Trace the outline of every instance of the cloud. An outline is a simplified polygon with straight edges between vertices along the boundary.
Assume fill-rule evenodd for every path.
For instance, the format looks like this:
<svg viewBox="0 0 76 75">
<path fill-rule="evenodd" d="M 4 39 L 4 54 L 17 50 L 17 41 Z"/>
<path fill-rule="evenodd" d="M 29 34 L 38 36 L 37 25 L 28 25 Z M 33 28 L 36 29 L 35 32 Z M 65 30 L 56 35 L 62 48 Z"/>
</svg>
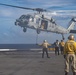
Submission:
<svg viewBox="0 0 76 75">
<path fill-rule="evenodd" d="M 1 17 L 2 16 L 9 17 L 13 14 L 12 11 L 11 11 L 8 9 L 1 9 L 0 12 Z"/>
<path fill-rule="evenodd" d="M 76 10 L 54 10 L 50 12 L 46 12 L 48 16 L 54 16 L 57 17 L 55 16 L 62 17 L 67 17 L 65 18 L 70 17 L 76 17 Z"/>
<path fill-rule="evenodd" d="M 75 1 L 73 0 L 72 1 L 70 0 L 69 1 L 65 0 L 50 0 L 52 1 L 48 0 L 47 1 L 45 0 L 30 0 L 32 1 L 28 0 L 30 2 L 34 2 L 40 6 L 42 6 L 42 8 L 46 8 L 54 6 L 58 7 L 56 6 L 69 6 L 67 5 L 71 6 L 69 5 L 75 5 Z"/>
</svg>

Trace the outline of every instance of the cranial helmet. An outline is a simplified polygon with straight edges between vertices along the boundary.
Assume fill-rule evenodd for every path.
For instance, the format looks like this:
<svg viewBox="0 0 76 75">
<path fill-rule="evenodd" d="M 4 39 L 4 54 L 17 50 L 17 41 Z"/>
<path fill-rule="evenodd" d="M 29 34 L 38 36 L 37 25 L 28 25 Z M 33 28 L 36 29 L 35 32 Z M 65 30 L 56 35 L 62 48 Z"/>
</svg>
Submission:
<svg viewBox="0 0 76 75">
<path fill-rule="evenodd" d="M 43 41 L 46 42 L 46 40 Z"/>
<path fill-rule="evenodd" d="M 70 34 L 72 35 L 69 35 L 68 39 L 70 40 L 74 40 L 74 35 Z"/>
</svg>

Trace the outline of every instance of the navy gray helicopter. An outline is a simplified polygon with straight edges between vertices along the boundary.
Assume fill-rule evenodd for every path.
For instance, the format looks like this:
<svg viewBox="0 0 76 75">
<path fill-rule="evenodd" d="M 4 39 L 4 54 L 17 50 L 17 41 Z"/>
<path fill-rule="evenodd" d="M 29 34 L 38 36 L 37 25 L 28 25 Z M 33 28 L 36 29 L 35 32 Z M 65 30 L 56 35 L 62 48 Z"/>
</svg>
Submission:
<svg viewBox="0 0 76 75">
<path fill-rule="evenodd" d="M 17 6 L 5 4 L 0 3 L 0 5 L 8 6 L 17 8 L 30 10 L 37 11 L 37 13 L 32 14 L 22 15 L 17 19 L 16 20 L 15 25 L 17 25 L 23 28 L 23 32 L 26 32 L 27 30 L 27 28 L 35 29 L 38 35 L 39 34 L 40 34 L 41 31 L 50 32 L 57 33 L 62 35 L 62 39 L 64 39 L 64 34 L 71 33 L 76 33 L 76 30 L 73 30 L 74 27 L 76 22 L 76 18 L 74 16 L 71 20 L 69 26 L 67 29 L 61 26 L 57 25 L 55 21 L 52 17 L 50 18 L 46 17 L 43 13 L 43 12 L 47 12 L 47 10 L 39 8 L 29 8 Z"/>
</svg>

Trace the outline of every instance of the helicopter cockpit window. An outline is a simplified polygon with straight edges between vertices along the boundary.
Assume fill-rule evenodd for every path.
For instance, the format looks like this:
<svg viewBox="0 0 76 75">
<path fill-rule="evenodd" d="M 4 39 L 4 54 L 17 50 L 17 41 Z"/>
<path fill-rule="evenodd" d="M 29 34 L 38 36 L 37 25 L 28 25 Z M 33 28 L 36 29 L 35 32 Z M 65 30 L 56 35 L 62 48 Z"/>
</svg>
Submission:
<svg viewBox="0 0 76 75">
<path fill-rule="evenodd" d="M 26 15 L 22 15 L 19 19 L 23 19 L 26 18 Z"/>
<path fill-rule="evenodd" d="M 25 19 L 29 20 L 30 16 L 31 15 L 23 15 L 18 19 Z"/>
<path fill-rule="evenodd" d="M 41 23 L 41 28 L 43 29 L 47 29 L 48 25 L 48 21 L 44 20 L 42 20 Z"/>
<path fill-rule="evenodd" d="M 30 15 L 28 15 L 27 14 L 26 19 L 29 19 L 30 17 Z"/>
</svg>

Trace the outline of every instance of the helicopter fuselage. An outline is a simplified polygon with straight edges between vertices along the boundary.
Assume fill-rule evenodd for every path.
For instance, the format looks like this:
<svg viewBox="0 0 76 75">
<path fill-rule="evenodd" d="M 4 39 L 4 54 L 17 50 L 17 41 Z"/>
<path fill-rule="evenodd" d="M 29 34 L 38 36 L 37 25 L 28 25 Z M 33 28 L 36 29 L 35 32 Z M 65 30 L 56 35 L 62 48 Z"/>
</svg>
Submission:
<svg viewBox="0 0 76 75">
<path fill-rule="evenodd" d="M 39 13 L 35 13 L 32 15 L 29 14 L 25 15 L 21 15 L 20 18 L 16 19 L 15 25 L 17 25 L 23 28 L 23 31 L 26 32 L 27 30 L 27 28 L 35 29 L 37 31 L 37 35 L 38 34 L 42 31 L 50 32 L 62 34 L 62 38 L 63 36 L 63 34 L 70 33 L 76 33 L 76 30 L 73 30 L 76 22 L 76 18 L 73 18 L 71 19 L 69 27 L 67 29 L 61 26 L 56 24 L 53 18 L 50 17 L 50 20 L 49 18 L 44 16 L 42 13 L 42 12 L 46 12 L 47 10 L 40 8 L 31 8 L 18 6 L 6 4 L 0 3 L 0 5 L 12 7 L 17 8 L 29 10 L 32 10 L 37 12 Z"/>
<path fill-rule="evenodd" d="M 19 26 L 23 27 L 23 30 L 25 33 L 24 28 L 26 30 L 28 28 L 35 29 L 39 35 L 40 31 L 44 31 L 48 32 L 59 33 L 61 34 L 68 33 L 67 29 L 63 27 L 59 26 L 55 23 L 54 19 L 50 17 L 50 19 L 47 17 L 43 17 L 43 15 L 41 14 L 36 14 L 32 15 L 26 14 L 28 15 L 23 15 L 18 19 L 16 20 L 15 25 L 19 25 Z"/>
</svg>

